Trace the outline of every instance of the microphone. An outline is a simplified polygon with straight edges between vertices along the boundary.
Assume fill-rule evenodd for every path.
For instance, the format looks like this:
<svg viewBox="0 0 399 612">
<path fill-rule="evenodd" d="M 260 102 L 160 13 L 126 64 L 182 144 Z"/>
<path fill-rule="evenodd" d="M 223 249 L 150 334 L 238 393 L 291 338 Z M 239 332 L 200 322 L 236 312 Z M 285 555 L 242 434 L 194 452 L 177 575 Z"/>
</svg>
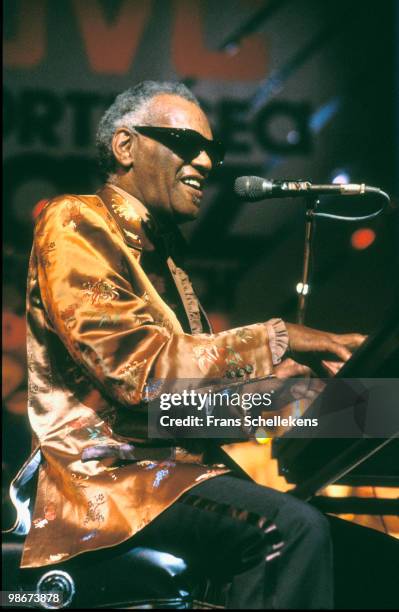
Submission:
<svg viewBox="0 0 399 612">
<path fill-rule="evenodd" d="M 298 180 L 270 180 L 255 176 L 242 176 L 235 179 L 234 190 L 236 195 L 241 199 L 254 202 L 270 198 L 284 198 L 303 197 L 310 194 L 351 195 L 361 195 L 372 193 L 385 196 L 386 194 L 378 188 L 366 186 L 365 184 L 327 184 L 315 185 L 308 181 Z"/>
</svg>

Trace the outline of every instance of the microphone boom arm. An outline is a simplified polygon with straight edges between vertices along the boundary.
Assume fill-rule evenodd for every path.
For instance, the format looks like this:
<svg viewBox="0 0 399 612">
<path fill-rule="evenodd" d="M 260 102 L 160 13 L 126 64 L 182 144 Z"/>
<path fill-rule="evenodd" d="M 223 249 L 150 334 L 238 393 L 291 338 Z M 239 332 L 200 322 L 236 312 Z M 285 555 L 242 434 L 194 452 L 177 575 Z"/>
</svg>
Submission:
<svg viewBox="0 0 399 612">
<path fill-rule="evenodd" d="M 306 203 L 307 207 L 306 213 L 305 232 L 303 263 L 302 280 L 297 284 L 296 288 L 298 295 L 297 320 L 298 324 L 304 324 L 307 304 L 307 300 L 310 290 L 310 281 L 312 257 L 313 237 L 314 239 L 316 209 L 320 202 L 317 196 L 312 196 L 308 195 Z"/>
</svg>

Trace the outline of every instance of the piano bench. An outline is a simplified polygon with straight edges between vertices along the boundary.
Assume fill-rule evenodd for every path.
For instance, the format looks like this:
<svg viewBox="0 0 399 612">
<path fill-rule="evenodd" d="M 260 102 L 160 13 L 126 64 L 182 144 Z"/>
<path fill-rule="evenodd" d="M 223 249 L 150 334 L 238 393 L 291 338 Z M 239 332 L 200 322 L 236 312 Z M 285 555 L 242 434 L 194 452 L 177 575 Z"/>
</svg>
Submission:
<svg viewBox="0 0 399 612">
<path fill-rule="evenodd" d="M 2 542 L 3 573 L 3 591 L 25 592 L 34 592 L 41 596 L 42 603 L 34 606 L 50 609 L 74 608 L 185 609 L 192 609 L 191 589 L 189 585 L 188 568 L 183 560 L 165 552 L 141 547 L 132 548 L 121 553 L 108 549 L 95 553 L 85 553 L 66 562 L 38 568 L 19 569 L 23 546 L 23 539 L 14 537 Z M 61 601 L 43 601 L 46 593 L 58 593 Z"/>
</svg>

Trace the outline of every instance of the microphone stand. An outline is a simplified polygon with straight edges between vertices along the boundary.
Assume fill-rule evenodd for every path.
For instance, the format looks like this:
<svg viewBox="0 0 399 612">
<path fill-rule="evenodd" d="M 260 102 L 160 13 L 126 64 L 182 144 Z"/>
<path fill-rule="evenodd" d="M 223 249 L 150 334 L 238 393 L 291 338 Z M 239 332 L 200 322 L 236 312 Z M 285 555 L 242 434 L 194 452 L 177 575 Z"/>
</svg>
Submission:
<svg viewBox="0 0 399 612">
<path fill-rule="evenodd" d="M 303 265 L 302 280 L 297 284 L 296 288 L 298 295 L 297 320 L 298 324 L 303 324 L 305 319 L 305 315 L 307 303 L 307 298 L 310 291 L 310 282 L 312 258 L 312 250 L 315 227 L 315 212 L 317 207 L 320 203 L 318 196 L 308 196 L 306 199 L 306 212 L 305 235 L 304 248 Z"/>
</svg>

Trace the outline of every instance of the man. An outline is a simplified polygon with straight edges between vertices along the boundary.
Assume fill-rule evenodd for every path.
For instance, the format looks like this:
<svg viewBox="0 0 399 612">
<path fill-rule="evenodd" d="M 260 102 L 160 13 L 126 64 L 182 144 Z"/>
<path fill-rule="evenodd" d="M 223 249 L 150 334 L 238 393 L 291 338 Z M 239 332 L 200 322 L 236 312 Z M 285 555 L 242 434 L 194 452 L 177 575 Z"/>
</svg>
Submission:
<svg viewBox="0 0 399 612">
<path fill-rule="evenodd" d="M 96 138 L 101 162 L 107 176 L 107 185 L 94 196 L 61 196 L 50 201 L 37 219 L 28 283 L 29 414 L 35 440 L 43 455 L 32 527 L 26 541 L 21 567 L 35 567 L 60 562 L 86 552 L 117 545 L 133 537 L 132 546 L 139 543 L 177 554 L 196 565 L 203 574 L 230 581 L 226 605 L 231 608 L 331 607 L 330 545 L 326 521 L 317 511 L 293 498 L 236 477 L 222 464 L 207 463 L 206 444 L 196 452 L 178 447 L 171 458 L 170 449 L 147 439 L 147 400 L 152 392 L 152 382 L 161 379 L 196 379 L 218 377 L 230 382 L 307 374 L 309 369 L 288 359 L 281 361 L 289 344 L 293 351 L 328 351 L 345 361 L 364 338 L 356 334 L 334 335 L 282 322 L 279 318 L 213 335 L 185 271 L 181 267 L 181 241 L 175 226 L 198 215 L 204 184 L 212 167 L 222 160 L 222 147 L 212 139 L 211 128 L 195 97 L 181 84 L 143 82 L 120 95 L 101 120 Z M 268 578 L 269 561 L 279 555 L 279 568 L 276 586 Z M 277 527 L 281 539 L 270 554 L 270 532 Z M 136 445 L 130 456 L 127 444 Z"/>
</svg>

